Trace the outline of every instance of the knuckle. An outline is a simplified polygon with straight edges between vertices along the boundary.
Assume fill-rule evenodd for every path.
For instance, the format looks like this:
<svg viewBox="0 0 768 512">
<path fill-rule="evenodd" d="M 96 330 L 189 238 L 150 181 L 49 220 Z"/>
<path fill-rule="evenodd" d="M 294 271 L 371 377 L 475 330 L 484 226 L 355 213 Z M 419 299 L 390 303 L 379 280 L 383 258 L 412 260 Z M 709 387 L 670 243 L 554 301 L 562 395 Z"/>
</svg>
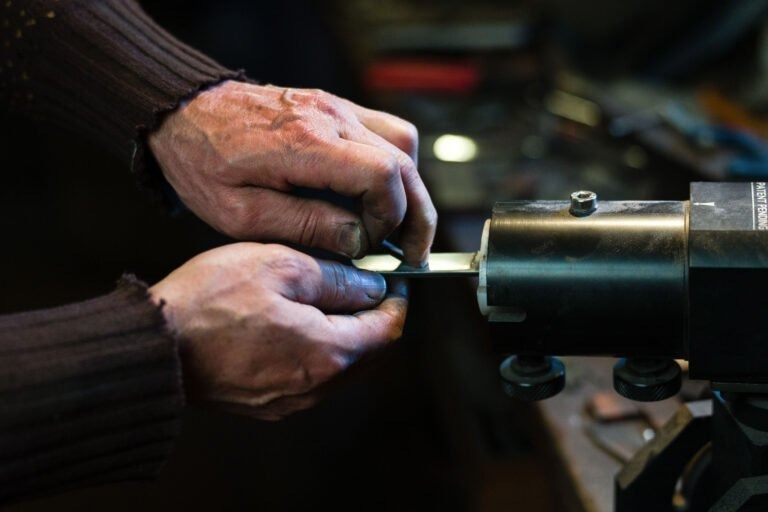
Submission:
<svg viewBox="0 0 768 512">
<path fill-rule="evenodd" d="M 321 225 L 322 219 L 316 210 L 310 207 L 302 206 L 297 213 L 297 242 L 303 245 L 313 247 L 320 245 L 323 241 L 321 237 Z"/>
<path fill-rule="evenodd" d="M 312 370 L 311 369 L 311 365 L 302 359 L 298 361 L 297 366 L 293 374 L 292 381 L 290 387 L 294 393 L 305 393 L 311 391 L 316 385 Z"/>
<path fill-rule="evenodd" d="M 413 123 L 403 120 L 403 129 L 406 133 L 406 135 L 409 139 L 413 141 L 417 141 L 419 137 L 419 132 L 417 127 Z"/>
<path fill-rule="evenodd" d="M 401 339 L 404 333 L 405 321 L 405 315 L 404 313 L 398 317 L 395 322 L 392 331 L 391 336 L 391 340 L 396 340 Z"/>
<path fill-rule="evenodd" d="M 305 259 L 300 257 L 298 253 L 277 245 L 275 245 L 269 248 L 269 260 L 271 264 L 273 272 L 277 275 L 280 280 L 290 286 L 298 286 L 306 277 L 311 270 Z"/>
<path fill-rule="evenodd" d="M 324 281 L 329 289 L 328 291 L 334 300 L 342 299 L 350 285 L 350 283 L 346 273 L 340 265 L 331 264 L 324 267 L 325 279 Z"/>
<path fill-rule="evenodd" d="M 226 179 L 232 170 L 240 168 L 243 162 L 244 154 L 238 148 L 237 144 L 233 143 L 231 130 L 222 130 L 221 131 L 210 135 L 207 142 L 210 146 L 211 150 L 210 154 L 212 161 L 219 163 L 217 175 L 222 179 Z"/>
<path fill-rule="evenodd" d="M 309 370 L 309 378 L 313 388 L 327 382 L 344 371 L 348 365 L 346 358 L 339 354 L 333 353 L 331 350 L 327 350 L 317 359 Z"/>
<path fill-rule="evenodd" d="M 318 89 L 312 89 L 311 94 L 312 102 L 318 110 L 331 114 L 335 113 L 339 108 L 339 103 L 335 97 L 326 91 Z"/>
<path fill-rule="evenodd" d="M 317 140 L 322 140 L 317 130 L 317 125 L 312 119 L 305 116 L 301 117 L 296 119 L 296 121 L 292 126 L 294 134 L 294 138 L 300 141 L 313 142 Z"/>
<path fill-rule="evenodd" d="M 268 295 L 262 298 L 262 303 L 259 308 L 257 321 L 263 319 L 267 324 L 268 328 L 273 334 L 277 331 L 284 331 L 287 327 L 284 318 L 283 306 L 278 302 L 274 296 Z"/>
<path fill-rule="evenodd" d="M 387 341 L 391 342 L 399 339 L 403 336 L 405 323 L 405 314 L 403 311 L 402 313 L 392 314 L 391 317 L 391 323 L 389 328 L 387 332 Z"/>
<path fill-rule="evenodd" d="M 430 204 L 428 208 L 426 209 L 424 213 L 425 220 L 424 220 L 426 227 L 432 231 L 436 230 L 438 222 L 438 215 L 437 211 L 434 206 Z"/>
<path fill-rule="evenodd" d="M 401 133 L 399 137 L 400 148 L 401 147 L 409 154 L 414 154 L 418 149 L 419 134 L 418 130 L 414 124 L 403 120 L 401 126 Z"/>
<path fill-rule="evenodd" d="M 240 240 L 254 238 L 259 232 L 263 232 L 269 224 L 269 220 L 266 215 L 269 201 L 263 195 L 264 189 L 256 189 L 251 191 L 248 200 L 236 193 L 232 193 L 221 199 L 219 207 L 221 213 L 219 217 L 221 219 L 219 229 L 227 235 Z"/>
<path fill-rule="evenodd" d="M 414 161 L 409 157 L 403 154 L 400 162 L 401 174 L 404 185 L 408 188 L 412 188 L 422 181 L 421 179 Z"/>
<path fill-rule="evenodd" d="M 336 354 L 330 346 L 327 345 L 316 351 L 313 356 L 299 360 L 291 378 L 291 382 L 288 386 L 293 393 L 308 393 L 337 376 L 348 366 L 344 358 Z"/>
<path fill-rule="evenodd" d="M 254 213 L 242 204 L 237 201 L 232 201 L 228 207 L 224 222 L 226 223 L 226 228 L 222 231 L 236 239 L 243 239 L 248 238 L 256 222 L 258 222 L 258 218 L 254 218 Z"/>
<path fill-rule="evenodd" d="M 385 211 L 380 214 L 375 216 L 383 232 L 379 236 L 380 240 L 376 240 L 379 242 L 397 228 L 402 222 L 404 216 L 395 211 Z"/>
<path fill-rule="evenodd" d="M 374 168 L 375 178 L 385 186 L 388 188 L 401 179 L 400 162 L 395 156 L 390 155 L 379 159 Z"/>
<path fill-rule="evenodd" d="M 295 337 L 295 329 L 290 319 L 286 317 L 283 307 L 275 300 L 266 300 L 260 305 L 257 316 L 253 318 L 248 327 L 254 331 L 263 332 L 265 339 L 278 341 L 283 339 Z M 253 311 L 248 311 L 247 314 L 253 315 Z M 254 370 L 259 370 L 255 367 Z"/>
<path fill-rule="evenodd" d="M 379 218 L 382 226 L 386 232 L 386 237 L 399 226 L 401 225 L 404 219 L 405 214 L 401 212 L 392 210 L 394 211 L 388 211 L 383 213 Z"/>
<path fill-rule="evenodd" d="M 323 143 L 325 139 L 318 131 L 317 125 L 313 123 L 310 119 L 300 118 L 291 124 L 291 128 L 288 134 L 284 139 L 286 154 L 289 155 L 301 154 L 301 152 L 312 146 Z"/>
</svg>

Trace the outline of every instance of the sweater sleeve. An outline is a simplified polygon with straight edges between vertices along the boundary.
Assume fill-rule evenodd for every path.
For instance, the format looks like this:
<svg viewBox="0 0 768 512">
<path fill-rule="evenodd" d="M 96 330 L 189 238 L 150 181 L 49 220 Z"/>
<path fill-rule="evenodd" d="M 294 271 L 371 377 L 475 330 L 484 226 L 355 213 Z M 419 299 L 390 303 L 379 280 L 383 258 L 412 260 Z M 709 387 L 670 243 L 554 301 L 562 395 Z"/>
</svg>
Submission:
<svg viewBox="0 0 768 512">
<path fill-rule="evenodd" d="M 242 72 L 229 70 L 174 38 L 151 20 L 134 0 L 0 0 L 0 34 L 2 41 L 0 65 L 0 99 L 8 111 L 17 112 L 43 122 L 71 128 L 117 155 L 145 181 L 149 176 L 143 176 L 145 151 L 144 136 L 159 125 L 162 114 L 174 109 L 180 102 L 206 87 L 228 79 L 243 79 Z"/>
<path fill-rule="evenodd" d="M 124 278 L 115 292 L 93 300 L 57 308 L 0 317 L 0 504 L 23 497 L 99 483 L 152 478 L 166 459 L 178 429 L 183 399 L 179 363 L 174 339 L 165 333 L 162 313 L 148 300 L 145 286 L 132 279 Z"/>
</svg>

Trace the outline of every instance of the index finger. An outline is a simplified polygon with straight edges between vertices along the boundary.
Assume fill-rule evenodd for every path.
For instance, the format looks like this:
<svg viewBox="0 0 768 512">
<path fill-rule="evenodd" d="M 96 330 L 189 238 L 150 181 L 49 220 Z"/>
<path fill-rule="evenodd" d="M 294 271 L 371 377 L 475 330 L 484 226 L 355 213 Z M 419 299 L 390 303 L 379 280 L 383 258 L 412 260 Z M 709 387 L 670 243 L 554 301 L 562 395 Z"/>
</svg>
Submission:
<svg viewBox="0 0 768 512">
<path fill-rule="evenodd" d="M 304 151 L 300 160 L 286 167 L 285 174 L 291 185 L 320 189 L 329 189 L 344 196 L 360 198 L 362 205 L 361 217 L 369 242 L 368 247 L 376 246 L 398 226 L 402 223 L 406 214 L 407 198 L 399 162 L 391 152 L 370 144 L 342 138 L 338 138 Z"/>
<path fill-rule="evenodd" d="M 387 151 L 397 160 L 404 189 L 407 203 L 406 213 L 402 225 L 402 231 L 400 243 L 409 264 L 418 266 L 424 264 L 427 260 L 435 234 L 437 221 L 437 214 L 429 194 L 418 172 L 414 160 L 403 151 L 387 140 L 363 126 L 359 125 L 349 129 L 346 134 L 349 139 L 361 142 Z"/>
<path fill-rule="evenodd" d="M 348 101 L 350 107 L 360 122 L 369 130 L 375 133 L 398 148 L 409 156 L 415 164 L 418 164 L 418 131 L 414 125 L 394 115 L 384 112 L 369 109 Z"/>
</svg>

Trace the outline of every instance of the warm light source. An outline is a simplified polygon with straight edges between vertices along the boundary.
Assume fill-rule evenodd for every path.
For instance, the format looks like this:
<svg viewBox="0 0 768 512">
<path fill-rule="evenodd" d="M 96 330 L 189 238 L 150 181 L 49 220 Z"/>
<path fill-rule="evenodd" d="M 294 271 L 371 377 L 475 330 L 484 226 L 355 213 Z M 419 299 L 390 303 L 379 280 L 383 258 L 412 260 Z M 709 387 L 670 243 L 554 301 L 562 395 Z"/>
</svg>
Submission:
<svg viewBox="0 0 768 512">
<path fill-rule="evenodd" d="M 471 138 L 466 136 L 450 134 L 445 134 L 438 137 L 435 141 L 433 147 L 434 154 L 437 159 L 448 162 L 467 162 L 473 160 L 477 154 L 477 143 Z"/>
</svg>

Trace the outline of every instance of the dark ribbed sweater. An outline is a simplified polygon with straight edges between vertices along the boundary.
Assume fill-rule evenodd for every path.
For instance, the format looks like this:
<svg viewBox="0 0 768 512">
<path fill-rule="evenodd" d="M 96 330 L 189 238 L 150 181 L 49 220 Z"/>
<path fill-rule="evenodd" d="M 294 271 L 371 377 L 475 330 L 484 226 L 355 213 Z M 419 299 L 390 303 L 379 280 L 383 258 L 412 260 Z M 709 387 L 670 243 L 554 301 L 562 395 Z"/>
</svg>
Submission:
<svg viewBox="0 0 768 512">
<path fill-rule="evenodd" d="M 40 120 L 72 129 L 114 153 L 140 174 L 143 170 L 145 152 L 144 135 L 158 126 L 161 116 L 204 87 L 232 78 L 243 78 L 241 72 L 228 70 L 202 54 L 178 41 L 152 21 L 133 0 L 0 0 L 1 26 L 0 99 L 8 109 Z"/>
<path fill-rule="evenodd" d="M 137 281 L 124 279 L 114 293 L 85 302 L 43 311 L 0 316 L 0 503 L 26 496 L 95 483 L 153 477 L 169 453 L 183 401 L 179 363 L 174 340 L 165 331 L 162 314 L 147 298 L 145 287 Z M 0 0 L 0 105 L 3 112 L 13 112 L 50 125 L 64 126 L 117 154 L 129 168 L 142 172 L 145 134 L 159 125 L 161 116 L 204 87 L 241 75 L 225 68 L 173 38 L 149 19 L 132 0 Z"/>
<path fill-rule="evenodd" d="M 0 502 L 39 493 L 95 483 L 152 477 L 167 457 L 176 432 L 179 414 L 183 401 L 175 341 L 165 333 L 162 313 L 147 299 L 145 287 L 134 280 L 123 279 L 115 292 L 103 297 L 57 308 L 0 317 Z"/>
</svg>

